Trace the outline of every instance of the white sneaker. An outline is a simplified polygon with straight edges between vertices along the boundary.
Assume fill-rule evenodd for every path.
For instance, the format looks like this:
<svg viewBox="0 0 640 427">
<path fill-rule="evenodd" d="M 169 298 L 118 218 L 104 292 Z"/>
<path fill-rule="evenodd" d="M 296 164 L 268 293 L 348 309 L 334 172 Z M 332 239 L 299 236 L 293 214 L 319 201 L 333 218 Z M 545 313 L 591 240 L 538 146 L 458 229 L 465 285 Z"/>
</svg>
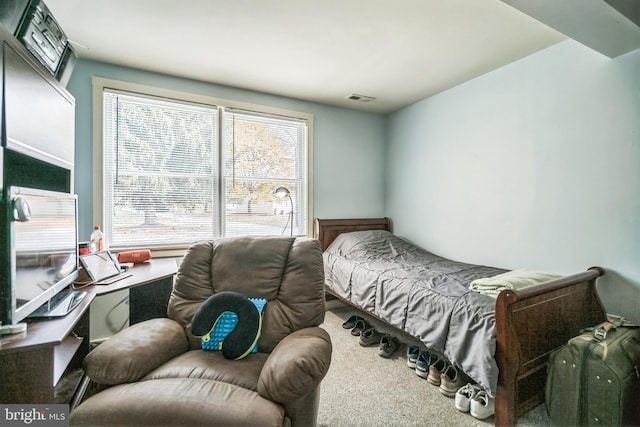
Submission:
<svg viewBox="0 0 640 427">
<path fill-rule="evenodd" d="M 494 399 L 485 391 L 481 389 L 470 402 L 470 411 L 471 415 L 477 419 L 483 420 L 489 417 L 494 414 Z"/>
<path fill-rule="evenodd" d="M 465 412 L 469 412 L 470 408 L 471 400 L 475 397 L 478 392 L 482 391 L 482 388 L 474 384 L 468 383 L 457 391 L 455 395 L 455 407 L 460 411 Z"/>
</svg>

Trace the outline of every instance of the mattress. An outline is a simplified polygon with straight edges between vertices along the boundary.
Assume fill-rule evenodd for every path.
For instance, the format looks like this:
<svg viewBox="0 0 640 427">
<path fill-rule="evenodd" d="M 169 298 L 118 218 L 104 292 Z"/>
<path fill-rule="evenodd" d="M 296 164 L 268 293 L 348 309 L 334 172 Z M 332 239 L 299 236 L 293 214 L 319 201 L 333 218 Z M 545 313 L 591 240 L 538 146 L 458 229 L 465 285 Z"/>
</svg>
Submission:
<svg viewBox="0 0 640 427">
<path fill-rule="evenodd" d="M 394 326 L 421 340 L 428 350 L 444 358 L 461 370 L 494 396 L 497 390 L 498 370 L 495 358 L 496 338 L 495 315 L 495 298 L 469 290 L 469 285 L 473 280 L 492 277 L 507 271 L 499 268 L 457 262 L 435 255 L 387 231 L 372 230 L 340 234 L 324 252 L 325 280 L 326 286 L 339 296 L 349 301 L 363 310 L 374 314 Z"/>
</svg>

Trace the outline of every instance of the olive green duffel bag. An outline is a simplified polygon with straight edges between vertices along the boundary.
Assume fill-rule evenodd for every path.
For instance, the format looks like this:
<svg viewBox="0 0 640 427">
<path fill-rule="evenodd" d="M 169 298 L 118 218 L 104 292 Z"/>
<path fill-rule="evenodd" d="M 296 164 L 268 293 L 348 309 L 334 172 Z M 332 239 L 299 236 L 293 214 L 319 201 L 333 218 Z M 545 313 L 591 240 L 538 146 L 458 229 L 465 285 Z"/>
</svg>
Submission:
<svg viewBox="0 0 640 427">
<path fill-rule="evenodd" d="M 581 335 L 572 338 L 568 343 L 551 354 L 549 360 L 545 399 L 551 426 L 629 426 L 640 425 L 640 327 L 632 324 L 619 317 L 608 315 L 608 321 L 584 331 Z"/>
</svg>

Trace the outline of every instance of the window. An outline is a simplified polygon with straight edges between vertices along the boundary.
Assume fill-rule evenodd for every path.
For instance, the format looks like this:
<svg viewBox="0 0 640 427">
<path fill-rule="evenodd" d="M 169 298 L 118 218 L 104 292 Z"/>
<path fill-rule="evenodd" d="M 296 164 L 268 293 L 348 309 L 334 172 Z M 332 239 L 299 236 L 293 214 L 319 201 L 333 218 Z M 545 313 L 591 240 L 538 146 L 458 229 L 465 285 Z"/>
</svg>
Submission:
<svg viewBox="0 0 640 427">
<path fill-rule="evenodd" d="M 224 164 L 223 184 L 225 199 L 223 235 L 228 236 L 252 234 L 306 234 L 305 225 L 307 216 L 306 205 L 297 201 L 304 198 L 306 183 L 306 143 L 306 123 L 298 120 L 263 116 L 258 114 L 240 111 L 224 111 Z M 289 190 L 291 199 L 274 197 L 274 190 L 282 186 Z"/>
<path fill-rule="evenodd" d="M 306 235 L 308 228 L 308 193 L 309 115 L 237 104 L 232 102 L 174 93 L 153 94 L 154 90 L 123 90 L 98 79 L 101 102 L 102 133 L 100 137 L 103 173 L 101 187 L 103 206 L 95 220 L 102 225 L 110 248 L 183 248 L 197 240 L 243 235 Z M 273 193 L 278 186 L 288 188 L 289 196 L 280 199 Z"/>
</svg>

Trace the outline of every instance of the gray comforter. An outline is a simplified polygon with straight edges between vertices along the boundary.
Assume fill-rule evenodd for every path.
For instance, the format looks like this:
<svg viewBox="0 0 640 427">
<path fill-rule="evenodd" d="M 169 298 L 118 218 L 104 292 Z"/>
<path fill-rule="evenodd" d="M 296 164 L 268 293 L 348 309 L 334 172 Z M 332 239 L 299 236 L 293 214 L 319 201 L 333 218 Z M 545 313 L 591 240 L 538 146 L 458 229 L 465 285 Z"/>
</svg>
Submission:
<svg viewBox="0 0 640 427">
<path fill-rule="evenodd" d="M 332 291 L 366 311 L 374 314 L 396 327 L 421 340 L 428 349 L 444 358 L 463 371 L 494 396 L 497 389 L 498 368 L 494 357 L 496 345 L 495 316 L 495 299 L 469 290 L 470 281 L 480 278 L 491 277 L 507 271 L 502 269 L 455 262 L 430 253 L 386 231 L 375 230 L 340 234 L 324 253 L 325 275 L 326 284 Z"/>
</svg>

